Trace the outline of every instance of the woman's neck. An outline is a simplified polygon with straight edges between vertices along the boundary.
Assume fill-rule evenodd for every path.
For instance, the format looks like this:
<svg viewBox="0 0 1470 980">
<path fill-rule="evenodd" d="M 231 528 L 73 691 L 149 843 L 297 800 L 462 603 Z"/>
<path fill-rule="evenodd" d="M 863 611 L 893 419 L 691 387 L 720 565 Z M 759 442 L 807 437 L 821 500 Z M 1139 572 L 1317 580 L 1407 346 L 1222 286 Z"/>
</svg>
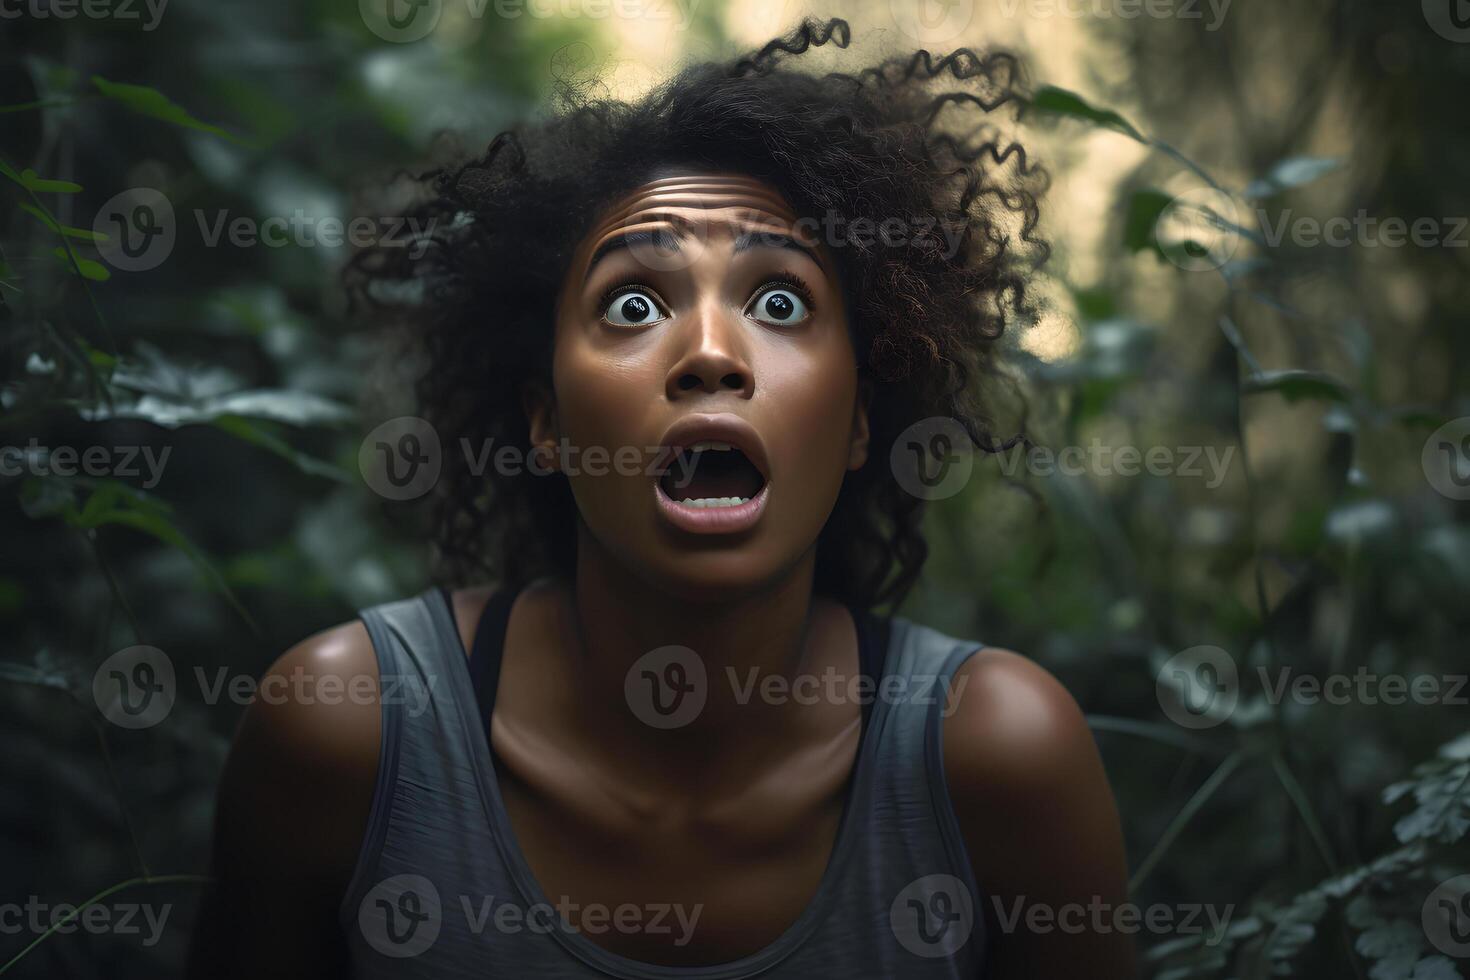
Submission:
<svg viewBox="0 0 1470 980">
<path fill-rule="evenodd" d="M 571 657 L 578 688 L 573 697 L 599 736 L 628 751 L 653 751 L 663 765 L 695 772 L 714 766 L 742 769 L 766 753 L 780 753 L 803 718 L 794 699 L 763 696 L 762 681 L 780 686 L 800 673 L 819 672 L 831 665 L 844 673 L 857 668 L 855 644 L 841 642 L 854 634 L 845 609 L 834 603 L 813 598 L 815 551 L 811 550 L 783 575 L 757 589 L 690 599 L 631 575 L 584 530 L 580 532 L 575 583 L 560 592 L 567 607 L 561 620 L 569 626 L 560 646 Z M 687 648 L 691 653 L 670 652 L 645 660 L 651 652 L 672 646 Z"/>
</svg>

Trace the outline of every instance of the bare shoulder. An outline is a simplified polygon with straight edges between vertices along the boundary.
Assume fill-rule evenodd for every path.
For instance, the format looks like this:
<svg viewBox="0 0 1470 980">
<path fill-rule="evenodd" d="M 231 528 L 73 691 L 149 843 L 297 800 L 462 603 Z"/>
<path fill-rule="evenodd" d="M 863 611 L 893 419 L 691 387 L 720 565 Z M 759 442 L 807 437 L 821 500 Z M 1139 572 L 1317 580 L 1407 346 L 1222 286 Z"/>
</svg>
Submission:
<svg viewBox="0 0 1470 980">
<path fill-rule="evenodd" d="M 1013 651 L 987 648 L 975 653 L 957 672 L 950 687 L 943 736 L 945 779 L 972 869 L 987 902 L 986 913 L 998 935 L 994 965 L 996 978 L 1075 975 L 1084 964 L 1090 977 L 1117 978 L 1134 976 L 1135 954 L 1130 936 L 1113 928 L 1066 931 L 1032 925 L 1066 920 L 1098 905 L 1116 910 L 1127 903 L 1127 864 L 1118 812 L 1094 738 L 1075 699 L 1048 670 Z"/>
<path fill-rule="evenodd" d="M 1057 784 L 1090 767 L 1096 758 L 1095 744 L 1079 705 L 1058 679 L 1039 664 L 1013 651 L 988 647 L 973 654 L 956 673 L 950 686 L 944 730 L 944 751 L 947 779 L 956 790 L 987 789 L 987 796 L 1004 787 L 1013 803 L 1042 802 L 1058 790 Z"/>
<path fill-rule="evenodd" d="M 231 847 L 258 871 L 256 861 L 281 859 L 298 869 L 333 876 L 352 866 L 364 831 L 377 772 L 381 726 L 377 658 L 364 625 L 358 620 L 316 634 L 286 651 L 266 672 L 236 734 L 221 785 L 217 819 L 218 857 L 228 861 Z M 262 845 L 273 849 L 272 855 L 253 854 Z"/>
<path fill-rule="evenodd" d="M 265 673 L 237 731 L 220 784 L 217 802 L 212 869 L 214 882 L 203 898 L 191 947 L 189 977 L 216 980 L 264 976 L 313 977 L 346 975 L 346 944 L 337 927 L 337 911 L 356 864 L 369 815 L 379 759 L 380 720 L 376 655 L 364 625 L 357 621 L 318 633 L 288 650 Z"/>
</svg>

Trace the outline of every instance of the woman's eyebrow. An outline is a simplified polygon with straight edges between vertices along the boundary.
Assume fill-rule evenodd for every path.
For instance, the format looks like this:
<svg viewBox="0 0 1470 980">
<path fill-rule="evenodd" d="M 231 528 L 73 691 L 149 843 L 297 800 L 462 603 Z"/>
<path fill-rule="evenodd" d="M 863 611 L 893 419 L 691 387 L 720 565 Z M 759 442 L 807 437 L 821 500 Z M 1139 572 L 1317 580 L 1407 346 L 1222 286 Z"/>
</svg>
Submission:
<svg viewBox="0 0 1470 980">
<path fill-rule="evenodd" d="M 678 237 L 664 227 L 644 230 L 629 230 L 619 234 L 601 244 L 590 257 L 584 277 L 584 282 L 591 277 L 592 272 L 598 263 L 612 252 L 634 246 L 648 246 L 664 251 L 679 251 L 681 247 Z"/>
<path fill-rule="evenodd" d="M 748 231 L 740 234 L 734 242 L 733 255 L 758 247 L 768 247 L 794 250 L 807 256 L 820 268 L 826 271 L 826 265 L 814 249 L 783 232 L 773 231 Z"/>
</svg>

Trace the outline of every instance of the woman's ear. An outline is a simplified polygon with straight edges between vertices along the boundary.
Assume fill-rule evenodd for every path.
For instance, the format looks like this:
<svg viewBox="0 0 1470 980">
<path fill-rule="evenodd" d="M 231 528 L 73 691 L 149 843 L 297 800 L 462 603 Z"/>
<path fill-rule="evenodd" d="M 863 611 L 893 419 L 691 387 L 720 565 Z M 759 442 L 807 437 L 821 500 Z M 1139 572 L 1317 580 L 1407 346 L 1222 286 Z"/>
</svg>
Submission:
<svg viewBox="0 0 1470 980">
<path fill-rule="evenodd" d="M 534 381 L 523 384 L 521 392 L 522 407 L 527 420 L 531 455 L 542 457 L 541 463 L 549 470 L 557 470 L 560 458 L 556 450 L 559 438 L 554 395 L 544 382 Z"/>
<path fill-rule="evenodd" d="M 861 468 L 867 461 L 870 435 L 868 417 L 868 411 L 873 397 L 873 387 L 869 379 L 860 378 L 854 406 L 848 467 L 849 471 Z"/>
</svg>

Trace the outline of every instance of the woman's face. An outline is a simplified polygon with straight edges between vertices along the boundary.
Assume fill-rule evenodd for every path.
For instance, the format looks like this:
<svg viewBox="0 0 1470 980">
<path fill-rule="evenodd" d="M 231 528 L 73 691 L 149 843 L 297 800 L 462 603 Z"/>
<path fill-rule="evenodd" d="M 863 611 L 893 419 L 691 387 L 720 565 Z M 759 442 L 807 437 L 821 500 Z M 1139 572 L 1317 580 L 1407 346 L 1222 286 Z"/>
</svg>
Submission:
<svg viewBox="0 0 1470 980">
<path fill-rule="evenodd" d="M 576 249 L 560 296 L 555 327 L 552 399 L 529 397 L 532 443 L 554 452 L 555 464 L 567 474 L 586 531 L 615 562 L 646 581 L 685 597 L 713 597 L 760 588 L 790 570 L 810 552 L 836 501 L 846 471 L 862 466 L 867 453 L 867 423 L 834 260 L 773 186 L 734 174 L 697 174 L 653 180 L 626 194 L 598 219 Z"/>
</svg>

